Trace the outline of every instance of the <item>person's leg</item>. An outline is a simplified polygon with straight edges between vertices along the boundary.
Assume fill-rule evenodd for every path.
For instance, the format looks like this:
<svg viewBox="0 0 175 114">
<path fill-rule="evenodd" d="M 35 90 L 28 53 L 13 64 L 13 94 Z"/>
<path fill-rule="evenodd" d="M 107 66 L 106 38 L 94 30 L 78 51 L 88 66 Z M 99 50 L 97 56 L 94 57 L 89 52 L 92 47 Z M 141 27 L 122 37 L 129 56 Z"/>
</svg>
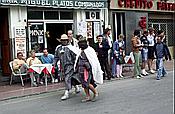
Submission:
<svg viewBox="0 0 175 114">
<path fill-rule="evenodd" d="M 157 74 L 157 80 L 160 80 L 161 76 L 161 65 L 159 57 L 157 60 L 158 69 Z"/>
<path fill-rule="evenodd" d="M 112 71 L 112 77 L 114 78 L 116 75 L 116 60 L 117 59 L 113 58 Z"/>
<path fill-rule="evenodd" d="M 108 62 L 107 63 L 107 59 L 105 59 L 104 62 L 105 70 L 107 74 L 107 76 L 108 78 L 106 79 L 110 80 L 111 79 L 111 75 L 110 66 Z"/>
<path fill-rule="evenodd" d="M 123 77 L 122 72 L 123 67 L 121 63 L 119 66 L 119 72 L 121 79 Z"/>
<path fill-rule="evenodd" d="M 98 58 L 100 63 L 101 68 L 104 73 L 103 74 L 103 80 L 107 79 L 105 77 L 106 72 L 105 71 L 103 60 L 100 58 Z"/>
<path fill-rule="evenodd" d="M 133 53 L 135 61 L 134 66 L 134 76 L 138 78 L 139 78 L 139 74 L 140 74 L 138 67 L 139 69 L 139 53 L 135 52 Z"/>
<path fill-rule="evenodd" d="M 118 63 L 116 66 L 116 75 L 118 79 L 120 75 L 120 65 Z"/>
<path fill-rule="evenodd" d="M 65 74 L 65 85 L 66 89 L 64 94 L 61 98 L 61 100 L 65 100 L 69 98 L 69 90 L 72 88 L 71 83 L 71 79 L 69 75 L 70 74 Z"/>
</svg>

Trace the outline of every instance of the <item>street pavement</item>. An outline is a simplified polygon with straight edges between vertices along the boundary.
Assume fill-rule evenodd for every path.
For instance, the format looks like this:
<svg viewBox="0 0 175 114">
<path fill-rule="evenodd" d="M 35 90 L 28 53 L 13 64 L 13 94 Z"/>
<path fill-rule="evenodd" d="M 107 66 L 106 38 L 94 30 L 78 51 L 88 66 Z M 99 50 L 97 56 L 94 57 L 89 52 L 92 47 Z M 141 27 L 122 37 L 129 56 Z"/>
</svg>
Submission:
<svg viewBox="0 0 175 114">
<path fill-rule="evenodd" d="M 173 83 L 174 77 L 173 79 L 174 71 L 168 71 L 168 74 L 160 80 L 156 80 L 156 74 L 149 75 L 141 79 L 128 78 L 128 79 L 110 81 L 98 86 L 99 96 L 96 102 L 89 102 L 83 103 L 80 101 L 84 98 L 84 93 L 82 92 L 78 94 L 72 93 L 71 98 L 65 101 L 61 101 L 60 98 L 64 91 L 62 90 L 45 93 L 37 95 L 28 96 L 19 98 L 6 100 L 4 101 L 0 101 L 0 114 L 174 114 L 173 111 Z"/>
</svg>

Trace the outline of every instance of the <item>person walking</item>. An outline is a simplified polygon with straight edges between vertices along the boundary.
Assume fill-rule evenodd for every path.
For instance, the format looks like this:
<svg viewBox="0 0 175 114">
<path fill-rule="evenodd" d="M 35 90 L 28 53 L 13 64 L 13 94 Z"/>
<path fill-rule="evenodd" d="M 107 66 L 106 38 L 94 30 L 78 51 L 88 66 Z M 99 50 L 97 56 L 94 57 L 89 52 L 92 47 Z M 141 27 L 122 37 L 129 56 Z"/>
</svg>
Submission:
<svg viewBox="0 0 175 114">
<path fill-rule="evenodd" d="M 113 55 L 112 53 L 113 57 L 113 63 L 112 67 L 113 65 L 112 70 L 113 77 L 115 77 L 119 78 L 119 77 L 123 78 L 122 71 L 122 66 L 123 68 L 122 64 L 124 64 L 125 49 L 125 42 L 123 40 L 124 36 L 125 35 L 121 34 L 117 37 L 119 38 L 113 43 Z"/>
<path fill-rule="evenodd" d="M 103 82 L 103 70 L 102 72 L 100 64 L 99 62 L 95 51 L 92 47 L 88 46 L 86 38 L 85 37 L 81 39 L 80 39 L 78 43 L 79 46 L 81 50 L 78 55 L 77 54 L 76 61 L 74 67 L 75 71 L 79 72 L 80 80 L 81 78 L 82 87 L 83 87 L 86 94 L 85 100 L 84 98 L 82 101 L 82 102 L 86 102 L 92 100 L 92 101 L 96 101 L 97 97 L 98 97 L 98 93 L 96 89 L 96 83 L 98 83 L 102 84 Z M 91 98 L 89 89 L 90 90 L 94 93 L 92 94 L 94 94 L 92 98 Z"/>
<path fill-rule="evenodd" d="M 160 36 L 157 37 L 157 42 L 154 46 L 154 50 L 156 57 L 158 69 L 157 74 L 157 80 L 158 80 L 162 79 L 160 78 L 163 77 L 167 74 L 165 68 L 164 67 L 163 60 L 164 56 L 167 61 L 168 59 L 171 60 L 171 56 L 169 52 L 169 50 L 166 44 L 162 42 L 162 37 Z"/>
<path fill-rule="evenodd" d="M 142 46 L 139 36 L 140 38 L 140 30 L 135 30 L 134 33 L 134 35 L 131 40 L 132 44 L 132 48 L 135 61 L 134 66 L 134 76 L 138 79 L 139 79 L 144 76 L 141 75 L 141 64 L 140 66 L 141 60 L 141 54 L 140 49 L 143 45 Z"/>
<path fill-rule="evenodd" d="M 57 63 L 60 59 L 61 68 L 61 72 L 63 75 L 65 83 L 65 92 L 63 96 L 62 95 L 61 100 L 65 100 L 69 98 L 69 93 L 72 88 L 72 84 L 75 88 L 76 93 L 79 93 L 80 91 L 79 87 L 78 86 L 80 83 L 80 81 L 77 75 L 75 74 L 74 69 L 74 65 L 76 57 L 76 55 L 78 52 L 77 48 L 73 46 L 70 43 L 69 45 L 69 40 L 67 35 L 66 34 L 62 34 L 64 35 L 61 35 L 61 45 L 57 46 L 56 51 L 55 49 L 54 64 L 55 67 Z"/>
</svg>

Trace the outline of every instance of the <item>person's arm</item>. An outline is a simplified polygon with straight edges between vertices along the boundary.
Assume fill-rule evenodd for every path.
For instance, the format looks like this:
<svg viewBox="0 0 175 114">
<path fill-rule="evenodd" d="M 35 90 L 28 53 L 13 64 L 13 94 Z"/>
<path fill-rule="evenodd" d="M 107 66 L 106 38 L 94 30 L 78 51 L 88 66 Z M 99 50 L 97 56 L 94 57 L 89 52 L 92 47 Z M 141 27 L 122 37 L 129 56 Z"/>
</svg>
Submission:
<svg viewBox="0 0 175 114">
<path fill-rule="evenodd" d="M 137 48 L 142 46 L 142 45 L 137 43 L 137 41 L 138 43 L 137 38 L 134 38 L 132 39 L 133 47 Z"/>
<path fill-rule="evenodd" d="M 53 63 L 54 66 L 57 66 L 57 62 L 60 60 L 59 55 L 58 48 L 60 47 L 56 47 L 55 52 Z"/>
<path fill-rule="evenodd" d="M 171 55 L 167 45 L 165 43 L 164 45 L 164 49 L 165 59 L 168 60 L 168 59 L 171 60 Z"/>
<path fill-rule="evenodd" d="M 19 69 L 20 66 L 17 61 L 18 60 L 14 60 L 13 63 L 13 69 L 15 70 Z"/>
<path fill-rule="evenodd" d="M 42 54 L 41 56 L 41 61 L 44 65 L 45 63 L 44 56 Z"/>
</svg>

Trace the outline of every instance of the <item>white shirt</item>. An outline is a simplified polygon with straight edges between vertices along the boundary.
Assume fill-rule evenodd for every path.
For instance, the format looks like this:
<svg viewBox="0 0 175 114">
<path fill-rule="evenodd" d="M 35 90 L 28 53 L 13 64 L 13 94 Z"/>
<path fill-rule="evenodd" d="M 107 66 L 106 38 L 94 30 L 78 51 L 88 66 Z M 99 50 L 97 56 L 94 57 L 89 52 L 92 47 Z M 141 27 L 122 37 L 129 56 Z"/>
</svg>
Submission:
<svg viewBox="0 0 175 114">
<path fill-rule="evenodd" d="M 154 41 L 154 36 L 149 34 L 147 37 L 148 43 L 149 41 L 149 46 L 154 46 L 155 42 Z"/>
</svg>

